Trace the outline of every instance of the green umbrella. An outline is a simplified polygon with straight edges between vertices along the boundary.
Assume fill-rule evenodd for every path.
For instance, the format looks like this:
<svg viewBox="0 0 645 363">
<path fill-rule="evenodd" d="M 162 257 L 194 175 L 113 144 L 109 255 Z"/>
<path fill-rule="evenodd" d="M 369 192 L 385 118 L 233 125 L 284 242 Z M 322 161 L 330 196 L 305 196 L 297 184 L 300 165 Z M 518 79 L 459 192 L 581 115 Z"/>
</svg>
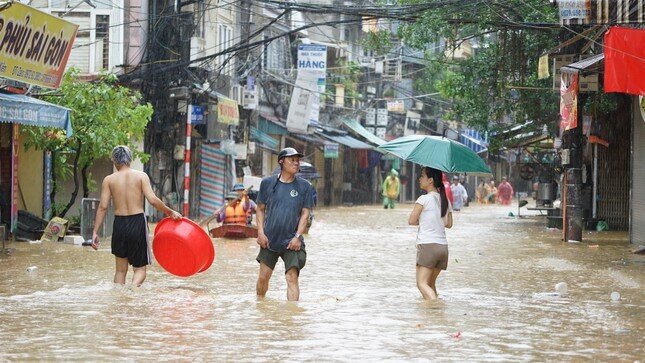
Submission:
<svg viewBox="0 0 645 363">
<path fill-rule="evenodd" d="M 451 139 L 439 136 L 419 135 L 411 135 L 398 138 L 381 145 L 378 148 L 408 161 L 427 166 L 449 173 L 458 173 L 481 174 L 492 175 L 491 171 L 477 154 L 464 145 Z"/>
</svg>

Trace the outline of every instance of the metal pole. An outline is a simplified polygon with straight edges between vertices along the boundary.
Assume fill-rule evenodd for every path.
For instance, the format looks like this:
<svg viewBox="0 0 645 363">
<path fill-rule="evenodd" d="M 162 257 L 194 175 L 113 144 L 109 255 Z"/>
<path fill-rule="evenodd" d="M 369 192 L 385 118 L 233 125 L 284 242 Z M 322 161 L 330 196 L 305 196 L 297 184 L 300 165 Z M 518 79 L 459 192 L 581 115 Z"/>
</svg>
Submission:
<svg viewBox="0 0 645 363">
<path fill-rule="evenodd" d="M 191 118 L 193 105 L 187 104 L 186 136 L 185 157 L 184 189 L 184 194 L 183 215 L 187 217 L 189 216 L 190 209 L 189 208 L 190 172 L 191 148 Z"/>
<path fill-rule="evenodd" d="M 44 183 L 43 192 L 43 213 L 44 219 L 48 220 L 52 218 L 51 201 L 52 179 L 52 152 L 48 150 L 44 151 L 44 178 L 43 185 Z"/>
<path fill-rule="evenodd" d="M 13 124 L 12 142 L 11 146 L 12 152 L 11 169 L 11 191 L 10 228 L 11 233 L 14 238 L 18 227 L 18 179 L 19 147 L 18 149 L 19 141 L 20 126 L 17 122 Z"/>
<path fill-rule="evenodd" d="M 598 168 L 598 145 L 594 143 L 593 152 L 593 177 L 592 186 L 593 190 L 592 211 L 592 217 L 595 219 L 597 216 L 597 190 Z"/>
</svg>

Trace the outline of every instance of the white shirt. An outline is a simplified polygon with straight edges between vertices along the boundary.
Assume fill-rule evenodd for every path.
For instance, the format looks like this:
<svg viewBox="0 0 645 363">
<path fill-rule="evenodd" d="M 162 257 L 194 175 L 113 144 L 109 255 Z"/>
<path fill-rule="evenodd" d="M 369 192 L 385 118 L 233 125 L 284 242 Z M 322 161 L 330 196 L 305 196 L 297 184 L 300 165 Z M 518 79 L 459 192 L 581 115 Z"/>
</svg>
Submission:
<svg viewBox="0 0 645 363">
<path fill-rule="evenodd" d="M 441 201 L 440 194 L 436 192 L 429 192 L 428 194 L 420 196 L 417 200 L 416 203 L 423 206 L 423 210 L 420 215 L 419 220 L 419 225 L 417 237 L 417 244 L 423 244 L 434 243 L 447 245 L 447 241 L 445 233 L 445 224 L 447 221 L 447 216 L 453 209 L 448 201 L 448 209 L 445 216 L 441 218 Z"/>
</svg>

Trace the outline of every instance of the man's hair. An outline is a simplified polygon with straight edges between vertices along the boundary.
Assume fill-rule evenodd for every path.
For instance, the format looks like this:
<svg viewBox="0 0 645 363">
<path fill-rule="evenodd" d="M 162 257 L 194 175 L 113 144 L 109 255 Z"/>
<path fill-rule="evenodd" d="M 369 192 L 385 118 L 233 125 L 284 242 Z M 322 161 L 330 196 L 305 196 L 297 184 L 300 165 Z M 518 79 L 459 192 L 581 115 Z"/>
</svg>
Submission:
<svg viewBox="0 0 645 363">
<path fill-rule="evenodd" d="M 123 145 L 119 145 L 113 148 L 112 155 L 112 161 L 117 165 L 130 165 L 132 159 L 132 155 L 131 151 L 127 146 Z"/>
</svg>

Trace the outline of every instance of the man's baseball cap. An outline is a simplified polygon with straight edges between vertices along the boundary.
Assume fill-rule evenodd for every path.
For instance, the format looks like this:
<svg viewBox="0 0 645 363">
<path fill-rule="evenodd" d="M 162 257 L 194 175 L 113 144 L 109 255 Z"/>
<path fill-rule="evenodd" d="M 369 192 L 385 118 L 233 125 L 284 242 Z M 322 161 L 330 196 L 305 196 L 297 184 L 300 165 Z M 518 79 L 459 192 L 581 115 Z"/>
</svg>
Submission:
<svg viewBox="0 0 645 363">
<path fill-rule="evenodd" d="M 296 156 L 300 157 L 304 157 L 304 155 L 296 150 L 297 149 L 290 147 L 288 147 L 281 150 L 278 155 L 278 160 L 280 160 L 285 157 Z"/>
<path fill-rule="evenodd" d="M 244 185 L 241 183 L 236 183 L 232 188 L 233 191 L 238 191 L 245 190 Z"/>
</svg>

